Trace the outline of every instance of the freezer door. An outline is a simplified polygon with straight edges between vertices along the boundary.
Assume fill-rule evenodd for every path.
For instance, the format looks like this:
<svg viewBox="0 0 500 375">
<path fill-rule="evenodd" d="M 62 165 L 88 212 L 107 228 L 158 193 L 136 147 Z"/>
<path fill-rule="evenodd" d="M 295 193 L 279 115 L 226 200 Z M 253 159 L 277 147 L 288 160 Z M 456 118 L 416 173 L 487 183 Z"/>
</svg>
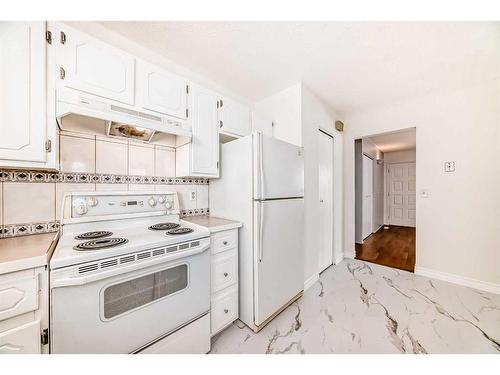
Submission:
<svg viewBox="0 0 500 375">
<path fill-rule="evenodd" d="M 301 147 L 258 133 L 253 133 L 254 160 L 254 200 L 270 199 L 296 197 L 304 197 L 304 170 L 303 151 Z"/>
<path fill-rule="evenodd" d="M 304 201 L 302 197 L 298 199 L 289 199 L 254 202 L 254 250 L 254 320 L 256 325 L 260 325 L 294 297 L 303 289 L 304 278 L 303 274 L 304 254 L 304 216 Z"/>
</svg>

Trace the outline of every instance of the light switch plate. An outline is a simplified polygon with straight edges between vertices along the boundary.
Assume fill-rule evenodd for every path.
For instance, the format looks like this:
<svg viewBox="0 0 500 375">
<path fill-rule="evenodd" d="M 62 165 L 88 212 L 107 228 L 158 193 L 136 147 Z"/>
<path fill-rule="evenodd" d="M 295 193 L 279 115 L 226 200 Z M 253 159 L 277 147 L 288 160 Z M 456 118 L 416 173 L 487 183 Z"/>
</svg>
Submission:
<svg viewBox="0 0 500 375">
<path fill-rule="evenodd" d="M 190 190 L 190 201 L 195 201 L 196 199 L 196 190 L 192 190 L 191 192 Z"/>
<path fill-rule="evenodd" d="M 453 161 L 449 161 L 444 163 L 445 172 L 454 172 L 455 170 L 455 162 Z"/>
</svg>

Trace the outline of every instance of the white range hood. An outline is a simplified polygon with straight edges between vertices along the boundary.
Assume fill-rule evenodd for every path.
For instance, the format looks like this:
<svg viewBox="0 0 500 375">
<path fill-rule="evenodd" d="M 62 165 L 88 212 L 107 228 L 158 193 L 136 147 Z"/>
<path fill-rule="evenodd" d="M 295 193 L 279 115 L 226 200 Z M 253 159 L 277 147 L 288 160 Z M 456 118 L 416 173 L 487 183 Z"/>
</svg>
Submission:
<svg viewBox="0 0 500 375">
<path fill-rule="evenodd" d="M 85 95 L 85 93 L 78 93 L 68 90 L 58 90 L 56 94 L 56 118 L 61 129 L 72 131 L 76 128 L 80 131 L 87 131 L 91 133 L 101 133 L 105 135 L 118 136 L 138 139 L 149 142 L 153 135 L 168 134 L 186 137 L 192 136 L 188 121 L 169 116 L 142 111 L 126 105 L 111 104 L 104 99 L 100 100 L 91 95 Z M 138 134 L 147 132 L 149 140 L 136 138 Z M 113 128 L 128 129 L 125 131 L 110 133 Z M 135 132 L 129 130 L 136 128 Z"/>
</svg>

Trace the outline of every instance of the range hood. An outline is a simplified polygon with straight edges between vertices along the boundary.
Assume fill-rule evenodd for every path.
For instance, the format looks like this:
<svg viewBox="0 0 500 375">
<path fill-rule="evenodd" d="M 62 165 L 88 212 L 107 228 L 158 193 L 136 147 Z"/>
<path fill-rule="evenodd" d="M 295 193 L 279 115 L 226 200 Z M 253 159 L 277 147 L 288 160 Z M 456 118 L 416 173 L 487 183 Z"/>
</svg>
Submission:
<svg viewBox="0 0 500 375">
<path fill-rule="evenodd" d="M 109 103 L 104 100 L 99 100 L 92 96 L 67 90 L 58 90 L 56 94 L 56 118 L 59 125 L 62 130 L 85 132 L 110 136 L 130 138 L 145 142 L 149 142 L 163 134 L 181 136 L 190 138 L 192 134 L 186 120 L 179 119 L 161 114 L 153 114 L 146 111 L 142 111 L 126 105 L 118 105 Z"/>
</svg>

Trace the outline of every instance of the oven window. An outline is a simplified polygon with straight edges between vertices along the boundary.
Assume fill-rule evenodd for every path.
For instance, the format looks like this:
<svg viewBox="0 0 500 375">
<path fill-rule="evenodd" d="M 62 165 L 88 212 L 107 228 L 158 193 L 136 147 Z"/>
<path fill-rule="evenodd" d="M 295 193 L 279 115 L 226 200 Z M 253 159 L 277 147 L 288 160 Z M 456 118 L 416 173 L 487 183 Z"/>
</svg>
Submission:
<svg viewBox="0 0 500 375">
<path fill-rule="evenodd" d="M 178 266 L 143 276 L 110 286 L 104 290 L 103 309 L 105 318 L 109 319 L 164 297 L 182 290 L 186 288 L 188 283 L 188 274 L 187 265 L 183 264 Z"/>
</svg>

